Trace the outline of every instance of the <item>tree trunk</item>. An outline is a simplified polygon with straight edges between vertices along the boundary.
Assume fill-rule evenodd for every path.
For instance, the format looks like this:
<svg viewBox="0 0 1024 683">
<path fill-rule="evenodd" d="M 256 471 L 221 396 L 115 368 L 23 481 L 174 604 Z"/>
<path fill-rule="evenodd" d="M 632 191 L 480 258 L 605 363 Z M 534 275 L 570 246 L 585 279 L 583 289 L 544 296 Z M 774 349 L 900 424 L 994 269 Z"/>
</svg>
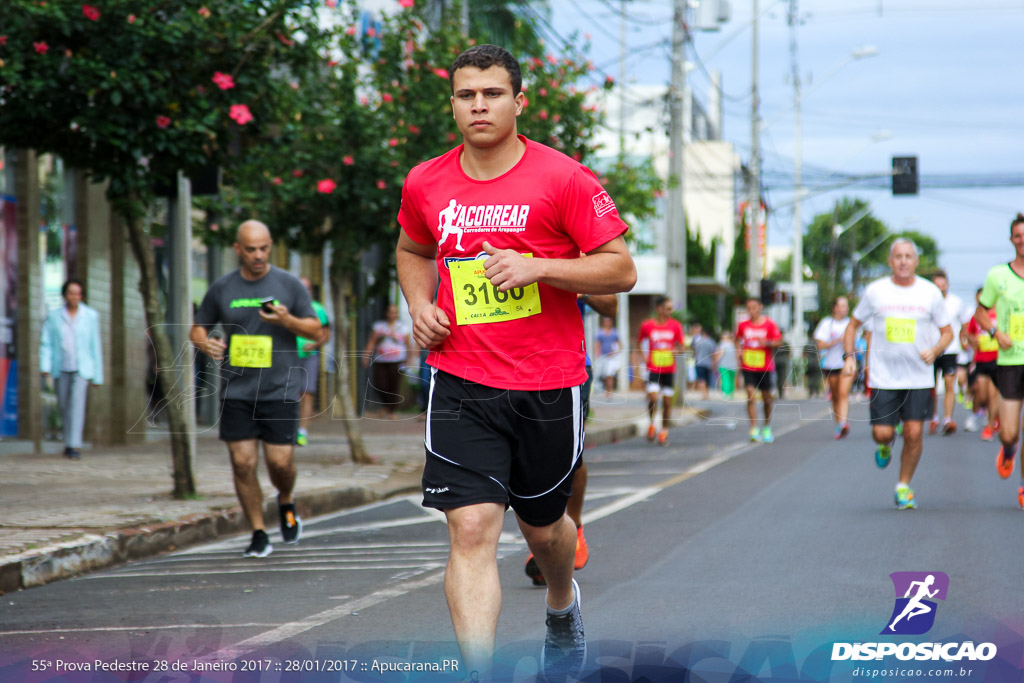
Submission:
<svg viewBox="0 0 1024 683">
<path fill-rule="evenodd" d="M 167 332 L 159 295 L 155 259 L 151 241 L 143 227 L 141 218 L 124 211 L 122 217 L 128 229 L 130 244 L 140 269 L 140 288 L 148 329 L 156 351 L 157 367 L 157 378 L 166 401 L 165 409 L 168 416 L 173 468 L 173 496 L 177 499 L 193 497 L 196 493 L 190 441 L 187 437 L 187 426 L 184 414 L 184 409 L 193 409 L 194 403 L 191 398 L 183 396 L 174 401 L 176 379 L 174 375 L 175 359 Z"/>
<path fill-rule="evenodd" d="M 334 353 L 337 360 L 337 377 L 335 398 L 343 420 L 353 462 L 360 464 L 369 464 L 375 461 L 367 451 L 361 434 L 360 419 L 354 407 L 352 379 L 350 372 L 350 360 L 356 357 L 357 351 L 349 346 L 350 328 L 348 301 L 353 289 L 350 274 L 340 275 L 332 272 L 330 276 L 334 306 L 335 333 L 334 338 Z"/>
</svg>

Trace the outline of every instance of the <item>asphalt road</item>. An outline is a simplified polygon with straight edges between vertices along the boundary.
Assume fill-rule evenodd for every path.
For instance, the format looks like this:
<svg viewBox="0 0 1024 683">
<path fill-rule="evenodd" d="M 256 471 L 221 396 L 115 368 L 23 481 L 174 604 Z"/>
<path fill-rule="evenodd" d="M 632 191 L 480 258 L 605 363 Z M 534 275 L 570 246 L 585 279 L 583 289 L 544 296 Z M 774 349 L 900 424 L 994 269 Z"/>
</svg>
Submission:
<svg viewBox="0 0 1024 683">
<path fill-rule="evenodd" d="M 879 634 L 892 617 L 895 595 L 892 571 L 945 573 L 950 589 L 933 611 L 934 624 L 927 635 L 904 636 L 902 640 L 993 642 L 999 654 L 989 662 L 911 662 L 910 674 L 885 680 L 917 680 L 934 668 L 928 680 L 1019 680 L 1024 644 L 1024 597 L 1021 590 L 1022 514 L 1015 506 L 1017 481 L 999 480 L 993 466 L 996 447 L 971 434 L 926 437 L 924 458 L 913 483 L 920 509 L 897 512 L 892 502 L 897 466 L 879 472 L 873 461 L 864 405 L 854 407 L 852 436 L 835 442 L 823 401 L 780 403 L 775 416 L 775 444 L 749 444 L 742 405 L 716 404 L 713 420 L 673 430 L 668 448 L 637 439 L 586 451 L 591 477 L 584 517 L 592 561 L 578 575 L 589 645 L 588 680 L 682 680 L 689 669 L 691 680 L 858 680 L 863 662 L 831 661 L 833 642 L 894 641 Z M 458 673 L 407 671 L 412 666 L 440 668 L 458 656 L 442 590 L 448 537 L 442 517 L 408 496 L 307 522 L 300 545 L 280 546 L 264 561 L 240 558 L 247 538 L 237 537 L 0 598 L 0 681 L 381 681 L 456 680 Z M 522 570 L 527 551 L 510 514 L 498 551 L 504 599 L 495 671 L 507 680 L 533 680 L 543 632 L 543 590 L 532 587 Z M 145 671 L 100 672 L 97 660 L 107 666 L 150 668 Z M 867 665 L 907 665 L 893 658 Z"/>
</svg>

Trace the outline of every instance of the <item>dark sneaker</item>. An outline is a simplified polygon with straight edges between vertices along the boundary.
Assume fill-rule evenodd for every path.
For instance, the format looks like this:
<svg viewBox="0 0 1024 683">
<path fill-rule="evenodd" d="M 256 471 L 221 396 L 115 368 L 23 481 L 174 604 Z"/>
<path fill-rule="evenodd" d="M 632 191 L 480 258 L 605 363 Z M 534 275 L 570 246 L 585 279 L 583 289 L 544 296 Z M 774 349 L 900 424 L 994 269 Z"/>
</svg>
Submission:
<svg viewBox="0 0 1024 683">
<path fill-rule="evenodd" d="M 81 454 L 78 449 L 67 447 L 64 451 L 64 457 L 73 460 L 81 460 Z"/>
<path fill-rule="evenodd" d="M 525 567 L 525 574 L 530 577 L 534 586 L 545 586 L 546 582 L 532 552 L 528 558 Z"/>
<path fill-rule="evenodd" d="M 297 515 L 294 504 L 284 504 L 279 506 L 280 516 L 281 534 L 283 539 L 286 544 L 292 544 L 297 543 L 301 535 L 302 527 L 302 521 Z"/>
<path fill-rule="evenodd" d="M 577 677 L 586 661 L 587 651 L 580 606 L 581 601 L 579 585 L 574 578 L 572 582 L 575 598 L 571 611 L 564 615 L 555 615 L 548 612 L 546 622 L 547 630 L 541 657 L 541 674 L 548 683 L 562 683 L 570 676 Z"/>
<path fill-rule="evenodd" d="M 253 532 L 252 540 L 249 546 L 243 553 L 243 557 L 257 557 L 261 558 L 266 557 L 271 554 L 273 548 L 269 541 L 267 533 L 263 530 L 257 530 Z"/>
</svg>

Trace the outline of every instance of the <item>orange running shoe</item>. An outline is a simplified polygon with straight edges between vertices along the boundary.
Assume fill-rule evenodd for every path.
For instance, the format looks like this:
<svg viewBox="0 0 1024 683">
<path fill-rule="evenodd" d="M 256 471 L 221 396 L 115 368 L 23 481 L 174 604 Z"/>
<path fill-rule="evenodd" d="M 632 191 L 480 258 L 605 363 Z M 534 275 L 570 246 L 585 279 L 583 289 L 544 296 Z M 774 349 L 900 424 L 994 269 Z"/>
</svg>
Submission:
<svg viewBox="0 0 1024 683">
<path fill-rule="evenodd" d="M 997 433 L 1000 429 L 1000 421 L 998 417 L 995 418 L 993 425 L 993 430 Z"/>
<path fill-rule="evenodd" d="M 647 433 L 647 440 L 653 442 L 656 436 L 656 428 L 654 424 L 650 424 Z"/>
<path fill-rule="evenodd" d="M 957 425 L 955 421 L 951 420 L 944 422 L 942 434 L 944 435 L 949 435 L 955 433 L 957 429 Z"/>
<path fill-rule="evenodd" d="M 657 436 L 657 440 L 658 444 L 662 446 L 666 446 L 668 442 L 668 431 L 663 429 L 659 432 Z"/>
<path fill-rule="evenodd" d="M 984 441 L 991 441 L 994 439 L 995 433 L 993 429 L 987 425 L 982 429 L 980 438 Z"/>
<path fill-rule="evenodd" d="M 997 472 L 1001 478 L 1008 479 L 1013 472 L 1014 468 L 1014 462 L 1017 446 L 1016 441 L 1012 446 L 1012 450 L 1008 455 L 1004 455 L 1006 450 L 1005 443 L 1001 448 L 996 460 Z"/>
<path fill-rule="evenodd" d="M 530 577 L 534 586 L 545 586 L 546 582 L 532 553 L 531 553 L 526 561 L 525 570 L 526 575 Z"/>
<path fill-rule="evenodd" d="M 574 564 L 574 570 L 582 570 L 586 565 L 589 559 L 589 548 L 583 530 L 583 526 L 577 527 L 577 539 Z"/>
<path fill-rule="evenodd" d="M 928 431 L 929 435 L 935 435 L 938 430 L 939 424 L 938 420 L 933 418 L 929 423 Z"/>
<path fill-rule="evenodd" d="M 1018 491 L 1018 505 L 1021 510 L 1024 510 L 1024 486 L 1021 486 Z"/>
</svg>

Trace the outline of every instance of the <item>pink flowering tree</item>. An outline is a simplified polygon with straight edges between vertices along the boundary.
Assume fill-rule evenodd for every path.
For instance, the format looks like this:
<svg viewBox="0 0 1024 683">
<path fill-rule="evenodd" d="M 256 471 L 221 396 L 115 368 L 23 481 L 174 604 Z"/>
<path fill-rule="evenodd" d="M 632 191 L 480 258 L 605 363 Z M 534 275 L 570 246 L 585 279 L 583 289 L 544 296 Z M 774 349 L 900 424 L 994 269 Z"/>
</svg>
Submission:
<svg viewBox="0 0 1024 683">
<path fill-rule="evenodd" d="M 150 233 L 145 217 L 158 183 L 171 184 L 179 170 L 189 175 L 205 167 L 227 165 L 283 118 L 281 103 L 290 88 L 280 74 L 288 73 L 302 79 L 320 64 L 323 35 L 316 19 L 319 0 L 175 0 L 94 0 L 86 3 L 33 0 L 5 0 L 0 23 L 0 146 L 26 146 L 62 157 L 68 165 L 87 172 L 93 181 L 107 181 L 107 197 L 128 230 L 131 247 L 141 270 L 141 293 L 160 368 L 172 368 L 174 354 L 166 333 Z M 182 403 L 168 402 L 175 497 L 187 497 L 196 494 Z M 169 373 L 157 373 L 167 395 L 171 393 Z"/>
</svg>

